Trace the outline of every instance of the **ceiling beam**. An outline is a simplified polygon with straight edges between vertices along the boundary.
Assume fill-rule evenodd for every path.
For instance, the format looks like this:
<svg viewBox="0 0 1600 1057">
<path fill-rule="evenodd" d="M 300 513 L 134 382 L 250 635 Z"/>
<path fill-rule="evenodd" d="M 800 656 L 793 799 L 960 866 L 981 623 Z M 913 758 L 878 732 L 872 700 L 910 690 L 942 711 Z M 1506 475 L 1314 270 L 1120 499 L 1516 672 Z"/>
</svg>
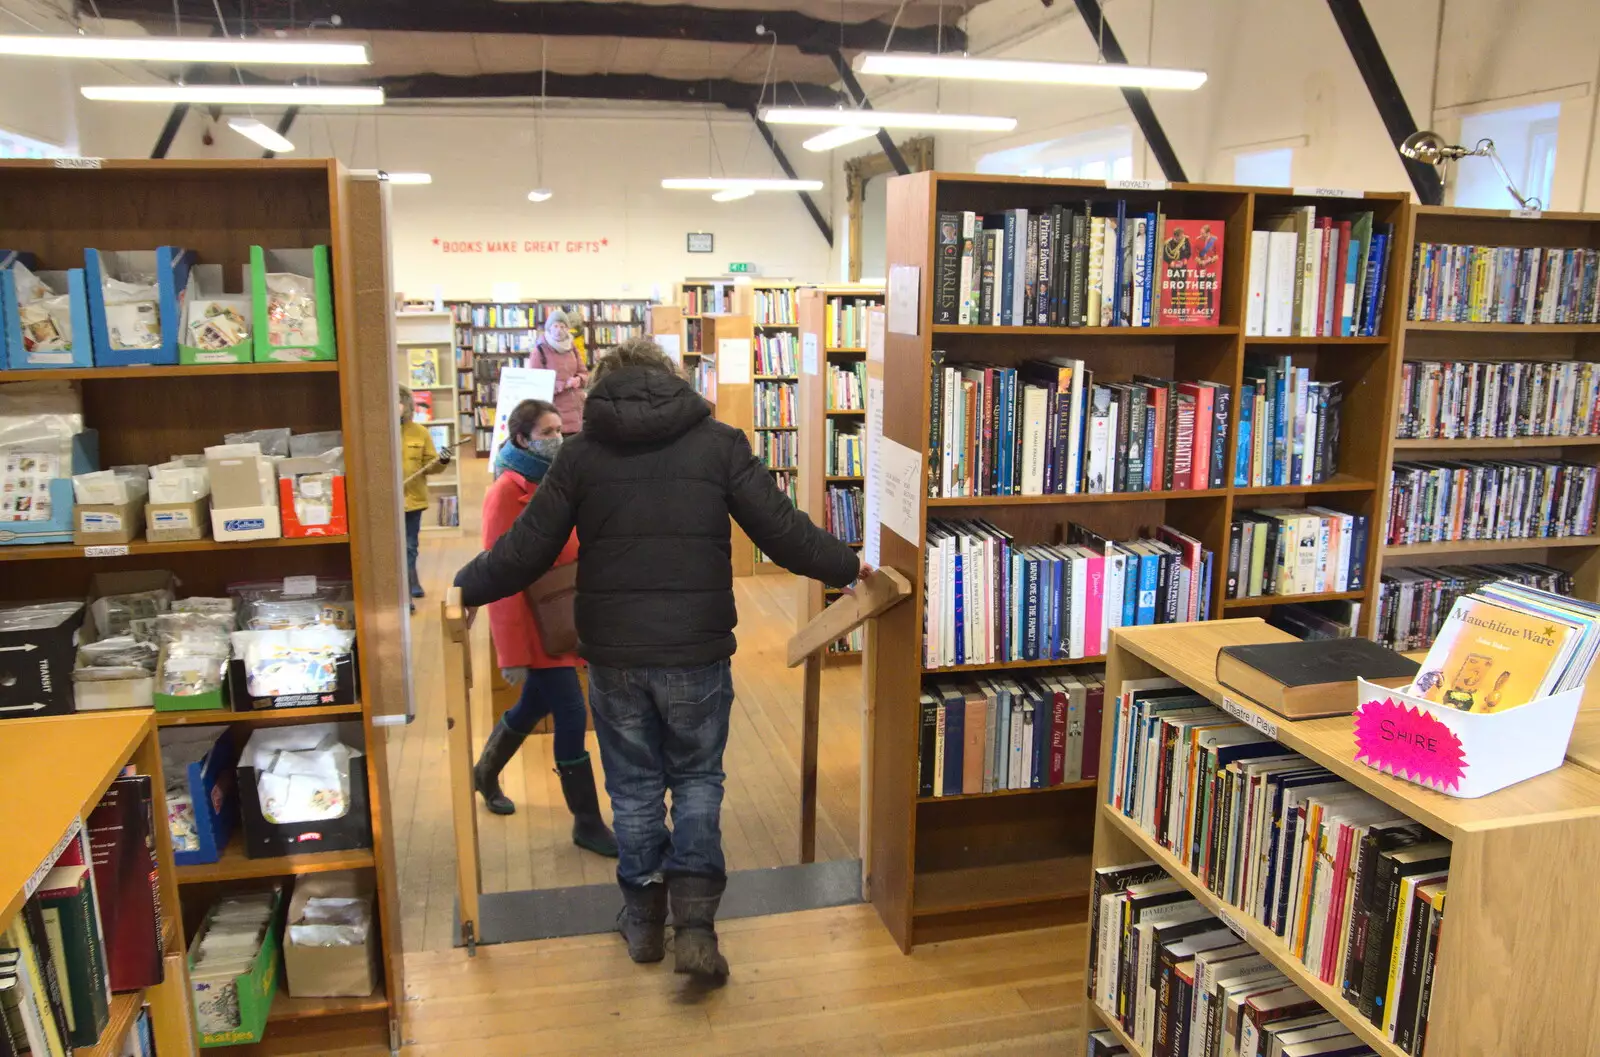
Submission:
<svg viewBox="0 0 1600 1057">
<path fill-rule="evenodd" d="M 445 99 L 537 98 L 543 81 L 544 94 L 551 98 L 703 104 L 719 104 L 732 109 L 747 110 L 760 101 L 762 85 L 726 79 L 681 80 L 640 74 L 546 74 L 533 71 L 463 76 L 424 74 L 379 78 L 372 82 L 381 85 L 390 101 Z M 807 83 L 786 82 L 766 88 L 767 100 L 789 105 L 832 106 L 840 101 L 840 95 L 828 86 Z"/>
<path fill-rule="evenodd" d="M 248 23 L 257 30 L 302 29 L 340 18 L 339 27 L 345 30 L 615 37 L 756 45 L 761 42 L 754 28 L 763 24 L 781 43 L 815 55 L 840 47 L 851 50 L 882 50 L 892 40 L 896 51 L 960 51 L 966 47 L 965 34 L 954 25 L 898 26 L 879 20 L 840 23 L 790 11 L 722 9 L 686 5 L 568 0 L 557 3 L 490 0 L 364 0 L 356 4 L 334 0 L 297 0 L 293 4 L 271 1 L 253 4 Z M 98 0 L 99 16 L 137 21 L 150 31 L 172 32 L 175 8 L 164 0 Z M 176 0 L 181 19 L 199 24 L 212 24 L 216 16 L 212 0 Z M 74 0 L 74 5 L 85 18 L 96 14 L 88 0 Z M 954 3 L 948 9 L 953 20 L 960 10 Z"/>
<path fill-rule="evenodd" d="M 855 76 L 848 62 L 838 50 L 829 52 L 831 58 L 848 94 L 856 101 L 859 109 L 870 111 L 873 107 Z M 911 170 L 895 144 L 888 129 L 879 128 L 876 133 L 876 138 L 886 157 L 899 175 L 909 175 Z"/>
<path fill-rule="evenodd" d="M 752 105 L 748 111 L 753 121 L 785 175 L 791 180 L 798 179 L 796 172 L 768 125 L 761 119 L 758 105 Z M 834 241 L 832 226 L 823 215 L 809 192 L 803 190 L 796 192 L 830 248 Z"/>
<path fill-rule="evenodd" d="M 1121 89 L 1127 106 L 1132 113 L 1151 152 L 1168 182 L 1186 182 L 1185 172 L 1144 90 L 1140 88 L 1125 87 Z M 1127 59 L 1115 35 L 1106 23 L 1100 0 L 1076 0 L 1077 9 L 1085 26 L 1100 46 L 1103 60 L 1108 63 L 1127 64 Z"/>
</svg>

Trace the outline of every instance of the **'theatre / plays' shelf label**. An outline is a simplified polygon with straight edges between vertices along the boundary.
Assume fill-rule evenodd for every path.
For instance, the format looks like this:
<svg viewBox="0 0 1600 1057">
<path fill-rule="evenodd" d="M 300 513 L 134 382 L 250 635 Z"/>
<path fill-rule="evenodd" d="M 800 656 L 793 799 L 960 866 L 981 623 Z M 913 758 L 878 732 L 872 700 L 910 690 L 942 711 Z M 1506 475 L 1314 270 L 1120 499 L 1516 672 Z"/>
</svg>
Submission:
<svg viewBox="0 0 1600 1057">
<path fill-rule="evenodd" d="M 1253 710 L 1242 705 L 1231 698 L 1224 696 L 1222 704 L 1223 709 L 1235 718 L 1257 730 L 1270 738 L 1277 739 L 1277 726 L 1257 713 Z"/>
</svg>

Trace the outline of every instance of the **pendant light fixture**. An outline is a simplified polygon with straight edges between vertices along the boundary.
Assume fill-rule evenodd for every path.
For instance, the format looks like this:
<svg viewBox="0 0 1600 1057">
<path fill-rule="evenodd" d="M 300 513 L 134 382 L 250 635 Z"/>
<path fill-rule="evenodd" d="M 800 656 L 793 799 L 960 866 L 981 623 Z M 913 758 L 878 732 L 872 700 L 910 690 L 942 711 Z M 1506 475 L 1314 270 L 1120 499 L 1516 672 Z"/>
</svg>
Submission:
<svg viewBox="0 0 1600 1057">
<path fill-rule="evenodd" d="M 856 57 L 854 68 L 858 73 L 889 76 L 935 78 L 1017 83 L 1139 88 L 1153 90 L 1195 90 L 1205 83 L 1208 74 L 1197 70 L 1129 65 L 1121 63 L 1085 63 L 992 59 L 963 55 L 933 55 L 910 53 L 864 53 Z"/>
<path fill-rule="evenodd" d="M 232 118 L 227 122 L 230 128 L 266 149 L 275 153 L 286 153 L 295 150 L 295 144 L 271 127 L 254 118 Z"/>
<path fill-rule="evenodd" d="M 370 65 L 371 59 L 366 44 L 288 40 L 210 38 L 113 37 L 78 35 L 0 35 L 0 55 L 15 56 L 184 63 L 285 64 L 308 66 L 345 65 Z"/>
<path fill-rule="evenodd" d="M 529 202 L 540 203 L 550 200 L 554 192 L 544 185 L 542 174 L 542 167 L 544 136 L 544 120 L 547 98 L 546 89 L 547 67 L 547 37 L 541 34 L 541 82 L 539 108 L 535 123 L 535 177 L 536 187 L 527 194 Z"/>
<path fill-rule="evenodd" d="M 727 202 L 745 199 L 754 196 L 755 190 L 747 188 L 731 188 L 715 192 L 711 197 L 714 202 Z"/>
<path fill-rule="evenodd" d="M 805 150 L 816 152 L 826 151 L 875 136 L 880 129 L 875 126 L 866 126 L 839 126 L 817 134 L 804 141 L 802 145 Z"/>
<path fill-rule="evenodd" d="M 711 191 L 747 190 L 751 192 L 762 191 L 820 191 L 824 185 L 822 181 L 815 180 L 775 178 L 729 177 L 705 177 L 701 178 L 666 178 L 661 181 L 661 188 L 671 190 Z"/>
<path fill-rule="evenodd" d="M 162 84 L 158 85 L 94 85 L 81 87 L 80 92 L 84 98 L 95 101 L 160 103 L 165 104 L 296 106 L 380 106 L 385 103 L 384 89 L 377 86 L 192 84 Z"/>
<path fill-rule="evenodd" d="M 804 125 L 849 128 L 857 132 L 867 127 L 862 124 L 864 119 L 870 120 L 873 131 L 880 128 L 945 131 L 953 130 L 1007 132 L 1014 130 L 1017 124 L 1016 118 L 962 114 L 924 113 L 875 110 L 865 111 L 836 108 L 769 107 L 762 111 L 762 119 L 770 124 Z"/>
</svg>

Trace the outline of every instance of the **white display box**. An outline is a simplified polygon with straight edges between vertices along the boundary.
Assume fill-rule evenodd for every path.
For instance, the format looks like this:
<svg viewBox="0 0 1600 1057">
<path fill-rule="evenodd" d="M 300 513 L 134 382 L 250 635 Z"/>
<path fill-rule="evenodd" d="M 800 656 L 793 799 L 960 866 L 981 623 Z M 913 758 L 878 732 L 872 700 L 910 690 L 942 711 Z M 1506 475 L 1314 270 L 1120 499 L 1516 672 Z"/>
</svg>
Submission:
<svg viewBox="0 0 1600 1057">
<path fill-rule="evenodd" d="M 282 537 L 279 506 L 274 505 L 259 505 L 218 509 L 214 507 L 210 512 L 213 536 L 218 542 L 276 539 Z"/>
<path fill-rule="evenodd" d="M 1497 713 L 1466 713 L 1397 689 L 1389 689 L 1358 678 L 1359 706 L 1354 715 L 1357 762 L 1456 798 L 1478 798 L 1560 767 L 1563 763 L 1583 694 L 1582 686 Z"/>
</svg>

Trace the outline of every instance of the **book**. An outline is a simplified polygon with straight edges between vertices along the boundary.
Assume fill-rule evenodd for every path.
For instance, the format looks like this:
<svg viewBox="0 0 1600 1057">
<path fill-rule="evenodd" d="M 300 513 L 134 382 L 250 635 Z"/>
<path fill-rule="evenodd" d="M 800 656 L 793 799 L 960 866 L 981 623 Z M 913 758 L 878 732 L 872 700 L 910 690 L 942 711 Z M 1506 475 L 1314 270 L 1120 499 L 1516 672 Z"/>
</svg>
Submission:
<svg viewBox="0 0 1600 1057">
<path fill-rule="evenodd" d="M 1460 540 L 1534 539 L 1592 535 L 1596 533 L 1595 509 L 1600 473 L 1591 464 L 1551 459 L 1455 460 L 1448 462 L 1394 462 L 1390 484 L 1390 513 L 1385 542 L 1392 546 Z"/>
<path fill-rule="evenodd" d="M 1157 326 L 1215 326 L 1219 321 L 1224 234 L 1224 222 L 1189 219 L 1164 218 L 1161 229 L 1160 268 Z"/>
<path fill-rule="evenodd" d="M 1376 641 L 1398 651 L 1425 649 L 1434 641 L 1439 627 L 1448 615 L 1456 598 L 1497 580 L 1512 580 L 1559 596 L 1572 597 L 1574 590 L 1571 574 L 1565 570 L 1537 563 L 1503 563 L 1438 567 L 1393 568 L 1385 572 L 1380 580 L 1377 615 L 1374 628 Z"/>
<path fill-rule="evenodd" d="M 959 321 L 959 296 L 962 260 L 962 216 L 953 211 L 940 211 L 936 219 L 937 239 L 935 270 L 934 310 L 936 323 L 953 324 Z"/>
<path fill-rule="evenodd" d="M 1473 246 L 1419 241 L 1413 247 L 1412 275 L 1407 304 L 1408 320 L 1511 324 L 1571 324 L 1600 322 L 1600 296 L 1596 296 L 1600 273 L 1600 251 L 1591 248 Z"/>
<path fill-rule="evenodd" d="M 111 991 L 137 990 L 159 984 L 163 978 L 163 949 L 152 809 L 151 778 L 145 775 L 126 775 L 116 778 L 85 822 L 93 852 L 93 871 L 110 971 Z"/>
<path fill-rule="evenodd" d="M 1299 719 L 1348 714 L 1356 708 L 1356 676 L 1388 686 L 1399 687 L 1409 684 L 1419 670 L 1419 664 L 1365 639 L 1340 638 L 1309 642 L 1226 646 L 1219 651 L 1216 663 L 1216 679 L 1225 687 L 1286 718 Z"/>
<path fill-rule="evenodd" d="M 62 984 L 64 1012 L 72 1046 L 79 1047 L 94 1046 L 108 1022 L 110 994 L 107 987 L 105 949 L 92 888 L 91 868 L 84 864 L 54 867 L 41 883 L 36 895 L 40 903 L 56 977 Z"/>
</svg>

